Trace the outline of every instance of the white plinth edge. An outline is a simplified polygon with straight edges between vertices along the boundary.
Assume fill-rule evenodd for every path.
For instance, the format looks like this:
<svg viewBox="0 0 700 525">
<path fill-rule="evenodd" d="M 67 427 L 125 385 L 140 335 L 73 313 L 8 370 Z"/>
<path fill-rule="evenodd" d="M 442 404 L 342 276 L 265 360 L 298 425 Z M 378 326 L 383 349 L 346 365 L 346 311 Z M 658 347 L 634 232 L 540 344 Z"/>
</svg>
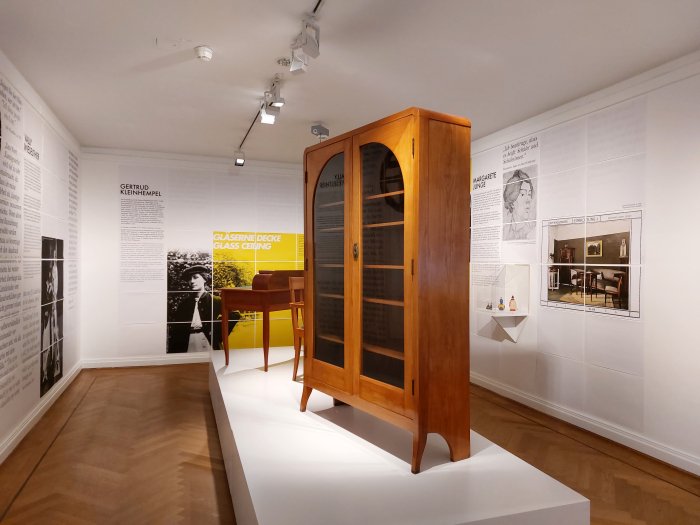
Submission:
<svg viewBox="0 0 700 525">
<path fill-rule="evenodd" d="M 348 406 L 333 407 L 331 398 L 316 391 L 312 393 L 307 412 L 301 414 L 299 407 L 302 385 L 291 380 L 293 348 L 271 348 L 269 373 L 262 372 L 262 350 L 233 350 L 229 367 L 225 367 L 223 352 L 211 352 L 210 389 L 231 494 L 238 525 L 259 524 L 402 524 L 555 525 L 589 525 L 590 505 L 587 499 L 475 433 L 471 433 L 472 457 L 451 464 L 446 443 L 439 436 L 429 435 L 420 475 L 410 474 L 412 438 L 409 433 Z"/>
</svg>

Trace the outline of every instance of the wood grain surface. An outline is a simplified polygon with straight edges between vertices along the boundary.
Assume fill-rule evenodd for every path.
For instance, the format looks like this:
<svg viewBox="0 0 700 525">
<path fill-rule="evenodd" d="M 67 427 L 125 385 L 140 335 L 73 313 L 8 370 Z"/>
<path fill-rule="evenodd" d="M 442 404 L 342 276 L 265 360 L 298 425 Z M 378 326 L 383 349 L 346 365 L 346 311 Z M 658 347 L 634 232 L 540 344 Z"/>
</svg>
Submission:
<svg viewBox="0 0 700 525">
<path fill-rule="evenodd" d="M 0 520 L 4 524 L 54 524 L 58 523 L 95 524 L 181 524 L 235 523 L 208 387 L 208 364 L 189 364 L 169 366 L 92 370 L 84 370 L 0 468 Z"/>
</svg>

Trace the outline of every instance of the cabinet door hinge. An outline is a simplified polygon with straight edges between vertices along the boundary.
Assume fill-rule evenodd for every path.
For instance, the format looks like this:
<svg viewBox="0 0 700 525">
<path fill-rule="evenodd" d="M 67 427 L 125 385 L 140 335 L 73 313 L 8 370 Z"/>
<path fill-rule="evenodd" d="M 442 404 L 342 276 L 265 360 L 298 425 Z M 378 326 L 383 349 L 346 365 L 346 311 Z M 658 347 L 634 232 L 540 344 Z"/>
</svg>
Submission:
<svg viewBox="0 0 700 525">
<path fill-rule="evenodd" d="M 413 277 L 414 273 L 414 259 L 411 259 L 411 274 Z"/>
<path fill-rule="evenodd" d="M 414 158 L 415 152 L 415 140 L 416 139 L 412 138 L 412 158 Z"/>
<path fill-rule="evenodd" d="M 414 395 L 415 395 L 415 380 L 412 380 L 411 385 L 411 394 Z"/>
<path fill-rule="evenodd" d="M 308 173 L 309 172 L 305 171 L 304 176 L 304 180 L 305 184 L 308 183 Z"/>
</svg>

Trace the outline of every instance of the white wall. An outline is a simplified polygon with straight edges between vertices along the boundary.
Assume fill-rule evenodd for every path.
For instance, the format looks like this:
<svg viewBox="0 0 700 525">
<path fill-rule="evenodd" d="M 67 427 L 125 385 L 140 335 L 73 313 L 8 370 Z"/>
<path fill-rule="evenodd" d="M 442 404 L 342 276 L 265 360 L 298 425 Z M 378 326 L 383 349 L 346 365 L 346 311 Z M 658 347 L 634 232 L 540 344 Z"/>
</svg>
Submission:
<svg viewBox="0 0 700 525">
<path fill-rule="evenodd" d="M 0 287 L 0 403 L 0 464 L 80 370 L 80 348 L 79 333 L 80 309 L 78 281 L 79 267 L 79 147 L 76 141 L 7 58 L 0 51 L 0 79 L 2 83 L 0 98 L 0 112 L 2 123 L 0 146 Z M 56 324 L 44 324 L 43 293 L 47 263 L 42 263 L 42 236 L 62 240 L 63 256 L 54 275 L 62 282 L 63 297 L 53 293 L 52 310 Z M 55 358 L 52 376 L 41 374 L 43 343 L 51 350 L 51 356 Z M 53 326 L 42 334 L 42 326 Z M 10 223 L 18 220 L 18 229 Z"/>
<path fill-rule="evenodd" d="M 472 380 L 507 396 L 700 475 L 700 344 L 694 329 L 697 318 L 696 300 L 700 295 L 700 283 L 694 272 L 700 253 L 695 215 L 700 195 L 700 52 L 699 52 L 474 142 L 472 150 L 475 165 L 500 151 L 505 144 L 536 133 L 543 149 L 556 138 L 559 147 L 571 146 L 571 151 L 579 150 L 581 140 L 592 140 L 591 126 L 630 104 L 640 104 L 644 136 L 640 151 L 619 152 L 608 159 L 587 157 L 571 168 L 579 175 L 568 179 L 567 188 L 581 183 L 580 201 L 571 198 L 555 212 L 538 215 L 538 222 L 551 217 L 620 210 L 594 210 L 585 195 L 591 179 L 599 175 L 600 160 L 619 163 L 597 182 L 609 185 L 613 202 L 635 202 L 643 214 L 641 240 L 641 314 L 639 319 L 619 318 L 586 311 L 557 310 L 539 305 L 542 270 L 547 264 L 540 249 L 541 233 L 534 244 L 503 250 L 500 263 L 524 262 L 531 265 L 530 315 L 518 344 L 506 341 L 489 329 L 490 319 L 472 303 Z M 558 207 L 542 195 L 538 204 L 541 211 Z M 585 118 L 586 133 L 570 133 Z M 564 169 L 550 171 L 562 180 L 567 176 Z M 604 144 L 611 152 L 621 144 Z"/>
<path fill-rule="evenodd" d="M 233 168 L 229 159 L 106 150 L 85 150 L 83 154 L 82 230 L 84 242 L 82 339 L 84 366 L 122 366 L 208 360 L 207 354 L 166 354 L 166 288 L 153 280 L 144 291 L 141 286 L 126 286 L 120 282 L 120 180 L 124 173 L 137 174 L 140 179 L 153 181 L 152 185 L 164 192 L 166 218 L 163 224 L 166 245 L 177 243 L 211 249 L 212 231 L 303 233 L 303 179 L 301 165 L 250 161 L 241 168 Z M 164 254 L 161 266 L 165 269 L 166 261 Z"/>
</svg>

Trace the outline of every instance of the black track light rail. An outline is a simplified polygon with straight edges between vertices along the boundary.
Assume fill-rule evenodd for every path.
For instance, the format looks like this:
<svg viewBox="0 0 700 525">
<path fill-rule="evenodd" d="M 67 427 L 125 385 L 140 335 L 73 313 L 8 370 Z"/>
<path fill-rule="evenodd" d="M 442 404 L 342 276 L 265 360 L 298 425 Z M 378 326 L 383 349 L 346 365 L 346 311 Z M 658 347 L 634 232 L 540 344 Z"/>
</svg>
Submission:
<svg viewBox="0 0 700 525">
<path fill-rule="evenodd" d="M 242 150 L 244 144 L 253 128 L 259 117 L 262 109 L 259 109 L 252 121 L 248 129 L 239 145 L 238 150 Z M 317 14 L 325 0 L 318 0 L 312 12 L 313 16 Z"/>
</svg>

